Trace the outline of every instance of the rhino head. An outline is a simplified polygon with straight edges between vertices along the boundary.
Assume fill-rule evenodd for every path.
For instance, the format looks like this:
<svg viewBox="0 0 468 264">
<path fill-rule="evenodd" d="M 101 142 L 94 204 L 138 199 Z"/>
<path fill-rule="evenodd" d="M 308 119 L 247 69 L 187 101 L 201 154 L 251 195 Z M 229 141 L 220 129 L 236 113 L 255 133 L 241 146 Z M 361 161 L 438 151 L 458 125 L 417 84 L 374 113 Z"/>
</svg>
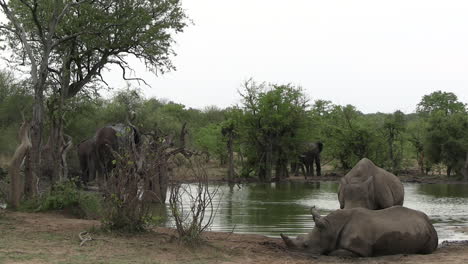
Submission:
<svg viewBox="0 0 468 264">
<path fill-rule="evenodd" d="M 309 234 L 303 235 L 299 235 L 296 239 L 292 239 L 285 235 L 281 234 L 280 235 L 287 247 L 294 250 L 305 251 L 310 254 L 316 255 L 323 254 L 325 251 L 324 243 L 322 234 L 326 232 L 326 226 L 327 224 L 325 219 L 323 218 L 316 212 L 315 207 L 311 207 L 311 212 L 313 219 L 315 223 L 315 227 Z"/>
<path fill-rule="evenodd" d="M 338 195 L 339 200 L 341 209 L 350 209 L 359 207 L 366 208 L 371 210 L 376 209 L 374 196 L 374 176 L 370 176 L 366 181 L 358 183 L 347 183 L 343 177 L 341 180 Z"/>
</svg>

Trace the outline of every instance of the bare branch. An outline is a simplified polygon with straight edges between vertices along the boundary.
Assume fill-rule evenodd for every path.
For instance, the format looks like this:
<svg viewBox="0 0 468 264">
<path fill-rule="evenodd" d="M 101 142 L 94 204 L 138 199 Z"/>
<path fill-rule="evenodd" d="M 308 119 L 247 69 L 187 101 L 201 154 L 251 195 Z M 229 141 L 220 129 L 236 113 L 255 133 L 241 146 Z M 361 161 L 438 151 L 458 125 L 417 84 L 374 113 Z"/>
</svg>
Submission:
<svg viewBox="0 0 468 264">
<path fill-rule="evenodd" d="M 115 64 L 119 66 L 122 70 L 122 78 L 127 81 L 137 81 L 139 85 L 141 80 L 146 86 L 151 87 L 144 79 L 137 77 L 127 77 L 126 74 L 126 70 L 129 69 L 132 71 L 134 70 L 132 69 L 125 64 L 127 64 L 126 62 L 124 63 L 120 61 L 112 60 L 110 60 L 109 63 Z"/>
<path fill-rule="evenodd" d="M 81 241 L 80 246 L 82 246 L 88 241 L 94 240 L 93 239 L 90 234 L 86 231 L 82 231 L 84 232 L 80 232 L 78 236 L 79 236 L 80 240 Z"/>
<path fill-rule="evenodd" d="M 9 8 L 5 0 L 0 0 L 0 6 L 3 10 L 5 14 L 10 21 L 14 26 L 16 34 L 18 35 L 23 45 L 24 49 L 30 60 L 31 64 L 31 74 L 33 79 L 33 83 L 37 83 L 37 76 L 38 70 L 37 72 L 38 67 L 37 63 L 35 60 L 33 52 L 31 47 L 27 40 L 26 33 L 24 29 L 21 25 L 17 19 L 13 14 Z"/>
</svg>

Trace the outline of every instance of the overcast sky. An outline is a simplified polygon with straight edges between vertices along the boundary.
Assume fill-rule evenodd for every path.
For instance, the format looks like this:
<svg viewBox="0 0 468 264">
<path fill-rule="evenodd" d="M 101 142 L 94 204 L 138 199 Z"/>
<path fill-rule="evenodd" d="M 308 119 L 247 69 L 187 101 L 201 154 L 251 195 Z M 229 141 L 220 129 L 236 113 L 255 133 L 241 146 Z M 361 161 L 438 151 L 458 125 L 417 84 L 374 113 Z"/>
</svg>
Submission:
<svg viewBox="0 0 468 264">
<path fill-rule="evenodd" d="M 144 77 L 152 87 L 142 87 L 145 95 L 168 99 L 196 108 L 214 105 L 224 107 L 239 103 L 238 91 L 243 81 L 253 77 L 257 82 L 288 83 L 302 86 L 310 100 L 322 99 L 329 100 L 337 104 L 352 104 L 365 113 L 401 110 L 407 113 L 412 112 L 423 95 L 439 90 L 455 93 L 461 101 L 468 103 L 468 0 L 395 0 L 391 1 L 369 0 L 320 0 L 183 0 L 183 5 L 194 24 L 176 37 L 177 43 L 174 48 L 178 55 L 173 61 L 178 70 L 158 77 L 146 72 L 135 62 L 135 68 L 140 76 Z M 114 87 L 124 87 L 124 82 L 111 76 L 110 84 Z M 121 73 L 112 72 L 119 78 Z"/>
</svg>

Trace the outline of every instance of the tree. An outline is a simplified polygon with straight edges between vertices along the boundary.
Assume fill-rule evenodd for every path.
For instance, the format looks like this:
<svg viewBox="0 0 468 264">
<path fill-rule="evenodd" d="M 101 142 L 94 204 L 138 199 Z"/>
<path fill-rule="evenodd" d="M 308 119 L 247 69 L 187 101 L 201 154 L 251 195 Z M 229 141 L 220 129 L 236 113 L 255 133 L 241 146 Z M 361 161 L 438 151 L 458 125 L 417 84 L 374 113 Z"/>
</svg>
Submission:
<svg viewBox="0 0 468 264">
<path fill-rule="evenodd" d="M 467 132 L 468 124 L 468 117 L 465 104 L 459 101 L 455 94 L 440 91 L 436 91 L 428 95 L 423 96 L 422 101 L 418 104 L 417 111 L 427 124 L 427 128 L 424 140 L 424 151 L 430 162 L 435 163 L 442 163 L 447 166 L 447 175 L 450 175 L 454 168 L 458 173 L 465 174 L 464 165 L 468 160 L 466 159 L 468 151 L 468 136 Z"/>
<path fill-rule="evenodd" d="M 368 157 L 370 142 L 370 135 L 366 128 L 360 126 L 362 114 L 352 105 L 340 106 L 335 105 L 331 111 L 327 116 L 327 120 L 323 123 L 326 127 L 324 130 L 324 138 L 328 139 L 325 143 L 330 154 L 338 160 L 341 168 L 346 170 L 351 168 L 358 160 L 364 157 Z"/>
<path fill-rule="evenodd" d="M 403 139 L 402 137 L 406 127 L 405 120 L 405 116 L 403 112 L 396 110 L 393 114 L 386 116 L 383 126 L 383 131 L 388 145 L 389 157 L 391 164 L 391 171 L 396 172 L 401 166 L 403 146 Z"/>
<path fill-rule="evenodd" d="M 76 1 L 72 0 L 10 0 L 7 4 L 6 0 L 0 0 L 0 6 L 9 20 L 8 24 L 1 25 L 2 32 L 14 54 L 20 54 L 14 58 L 20 63 L 27 63 L 31 69 L 31 81 L 34 92 L 34 100 L 32 130 L 32 167 L 33 175 L 37 176 L 39 172 L 42 141 L 44 113 L 44 93 L 50 86 L 55 97 L 52 101 L 51 113 L 53 127 L 51 133 L 53 142 L 58 143 L 62 139 L 63 111 L 64 100 L 74 96 L 90 83 L 102 80 L 101 70 L 113 63 L 122 69 L 124 79 L 131 79 L 125 73 L 131 68 L 125 59 L 127 55 L 131 55 L 145 62 L 145 65 L 156 73 L 161 73 L 174 69 L 170 57 L 174 53 L 172 47 L 174 34 L 182 31 L 187 24 L 187 18 L 178 0 L 124 0 L 120 1 L 108 0 L 99 1 L 89 0 Z M 57 153 L 58 144 L 51 144 L 57 148 L 52 153 Z"/>
<path fill-rule="evenodd" d="M 446 116 L 450 115 L 455 113 L 466 112 L 466 105 L 463 103 L 458 101 L 458 99 L 456 95 L 450 92 L 437 91 L 427 95 L 423 96 L 420 103 L 418 103 L 416 110 L 419 113 L 425 115 L 430 115 L 436 112 L 440 111 Z"/>
<path fill-rule="evenodd" d="M 273 166 L 275 166 L 276 176 L 277 181 L 287 177 L 287 166 L 290 159 L 294 157 L 302 138 L 305 127 L 307 101 L 301 89 L 290 85 L 274 85 L 268 86 L 264 83 L 259 85 L 251 80 L 244 83 L 244 91 L 241 95 L 243 99 L 243 107 L 242 109 L 244 113 L 241 132 L 246 150 L 248 170 L 253 170 L 258 177 L 263 181 L 270 181 L 272 177 Z"/>
</svg>

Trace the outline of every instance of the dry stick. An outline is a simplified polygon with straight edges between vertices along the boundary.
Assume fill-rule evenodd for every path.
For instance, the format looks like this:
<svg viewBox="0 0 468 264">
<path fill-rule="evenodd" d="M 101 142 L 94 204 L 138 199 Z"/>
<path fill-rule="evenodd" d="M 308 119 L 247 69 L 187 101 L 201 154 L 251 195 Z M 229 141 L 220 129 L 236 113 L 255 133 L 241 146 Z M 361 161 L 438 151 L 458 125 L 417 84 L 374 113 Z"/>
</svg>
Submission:
<svg viewBox="0 0 468 264">
<path fill-rule="evenodd" d="M 24 121 L 20 129 L 19 135 L 21 143 L 17 148 L 11 161 L 9 165 L 8 173 L 10 177 L 10 193 L 9 202 L 14 209 L 18 208 L 20 203 L 21 197 L 24 191 L 24 184 L 20 174 L 20 169 L 21 165 L 32 145 L 30 138 L 30 124 L 28 121 Z"/>
<path fill-rule="evenodd" d="M 79 237 L 81 241 L 80 246 L 82 246 L 86 243 L 85 242 L 93 240 L 93 239 L 90 234 L 86 231 L 84 231 L 79 233 Z"/>
</svg>

